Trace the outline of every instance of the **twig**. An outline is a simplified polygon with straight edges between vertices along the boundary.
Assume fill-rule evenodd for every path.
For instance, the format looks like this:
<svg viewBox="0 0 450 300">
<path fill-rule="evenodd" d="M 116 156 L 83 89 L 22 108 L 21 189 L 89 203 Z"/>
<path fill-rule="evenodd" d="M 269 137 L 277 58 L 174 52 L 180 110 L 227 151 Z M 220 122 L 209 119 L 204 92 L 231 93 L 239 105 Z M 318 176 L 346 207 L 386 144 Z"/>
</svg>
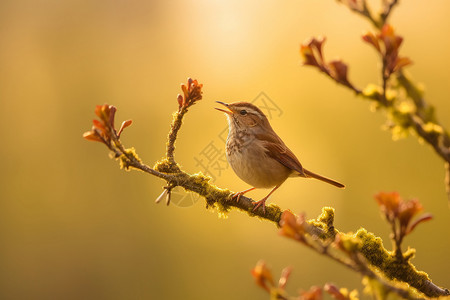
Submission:
<svg viewBox="0 0 450 300">
<path fill-rule="evenodd" d="M 403 260 L 403 253 L 401 249 L 401 245 L 403 238 L 404 237 L 400 234 L 399 230 L 396 225 L 395 218 L 394 220 L 387 221 L 390 222 L 392 235 L 391 237 L 396 258 L 400 261 Z"/>
<path fill-rule="evenodd" d="M 348 1 L 347 4 L 348 8 L 352 11 L 368 19 L 375 27 L 379 27 L 379 22 L 373 17 L 371 12 L 368 6 L 367 5 L 366 0 L 362 0 L 361 3 L 362 7 L 358 6 L 360 5 L 355 4 L 351 1 Z M 338 2 L 342 2 L 340 1 L 338 0 Z"/>
<path fill-rule="evenodd" d="M 393 0 L 388 3 L 386 3 L 390 0 L 384 0 L 382 11 L 378 14 L 378 18 L 374 17 L 374 15 L 371 11 L 367 4 L 367 0 L 361 0 L 359 5 L 354 3 L 354 1 L 348 1 L 345 3 L 350 10 L 366 18 L 376 28 L 380 29 L 386 24 L 387 20 L 396 4 L 398 4 L 398 0 Z M 341 3 L 342 1 L 337 0 Z"/>
<path fill-rule="evenodd" d="M 450 138 L 448 132 L 437 120 L 434 113 L 433 107 L 430 106 L 423 97 L 421 93 L 412 81 L 401 71 L 396 73 L 397 82 L 403 87 L 409 98 L 413 100 L 417 108 L 416 113 L 410 116 L 410 121 L 417 134 L 421 137 L 435 149 L 436 153 L 448 163 L 450 163 Z M 425 130 L 425 126 L 427 122 L 430 122 L 437 125 L 442 131 L 433 131 Z"/>
<path fill-rule="evenodd" d="M 386 57 L 383 57 L 382 60 L 381 76 L 382 78 L 382 96 L 380 100 L 381 101 L 383 106 L 388 107 L 389 105 L 386 94 L 387 92 L 387 84 L 390 77 L 390 74 L 387 74 L 387 64 Z"/>
<path fill-rule="evenodd" d="M 170 164 L 171 164 L 175 166 L 176 164 L 174 158 L 175 143 L 177 136 L 178 132 L 180 129 L 182 124 L 182 120 L 186 112 L 187 112 L 187 108 L 183 106 L 181 106 L 178 111 L 174 113 L 173 120 L 170 131 L 168 137 L 167 147 L 166 152 L 166 156 Z"/>
<path fill-rule="evenodd" d="M 159 172 L 155 170 L 149 166 L 140 162 L 132 153 L 126 150 L 117 136 L 115 135 L 114 143 L 117 148 L 109 147 L 110 150 L 114 152 L 116 157 L 124 157 L 126 160 L 125 164 L 129 167 L 133 167 L 140 170 L 170 182 L 172 180 L 172 176 L 164 173 Z"/>
<path fill-rule="evenodd" d="M 387 21 L 387 20 L 395 5 L 398 4 L 398 0 L 392 0 L 387 6 L 386 3 L 384 9 L 380 14 L 380 23 L 381 27 L 378 28 L 381 28 Z"/>
<path fill-rule="evenodd" d="M 445 129 L 441 126 L 435 123 L 437 125 L 442 129 L 442 132 L 435 131 L 431 131 L 426 129 L 426 124 L 417 114 L 409 115 L 409 119 L 415 132 L 429 144 L 430 144 L 438 155 L 448 163 L 450 162 L 450 148 L 446 145 L 448 142 L 448 136 Z"/>
</svg>

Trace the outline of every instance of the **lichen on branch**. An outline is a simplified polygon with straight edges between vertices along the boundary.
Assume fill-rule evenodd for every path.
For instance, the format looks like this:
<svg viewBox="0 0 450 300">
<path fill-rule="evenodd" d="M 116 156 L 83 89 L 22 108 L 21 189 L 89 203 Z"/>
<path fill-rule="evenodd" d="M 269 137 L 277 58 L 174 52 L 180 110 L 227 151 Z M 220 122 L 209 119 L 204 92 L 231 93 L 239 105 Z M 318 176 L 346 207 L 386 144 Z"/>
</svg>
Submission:
<svg viewBox="0 0 450 300">
<path fill-rule="evenodd" d="M 165 198 L 169 205 L 172 188 L 179 186 L 190 192 L 197 193 L 206 199 L 206 208 L 215 208 L 220 214 L 226 214 L 233 208 L 252 216 L 273 222 L 280 228 L 280 235 L 291 238 L 316 251 L 361 274 L 371 282 L 377 282 L 383 289 L 409 299 L 416 299 L 407 287 L 391 282 L 394 280 L 408 284 L 427 296 L 434 297 L 441 295 L 450 295 L 449 291 L 433 284 L 426 273 L 417 271 L 410 261 L 414 254 L 412 249 L 402 253 L 400 247 L 404 235 L 409 234 L 418 224 L 431 218 L 426 215 L 413 219 L 422 209 L 420 204 L 416 201 L 405 202 L 395 193 L 378 195 L 377 199 L 387 220 L 392 225 L 393 231 L 394 251 L 389 251 L 384 248 L 381 239 L 361 228 L 355 233 L 341 233 L 334 226 L 334 208 L 324 207 L 321 215 L 315 219 L 307 220 L 303 214 L 297 216 L 288 210 L 283 211 L 275 204 L 267 205 L 265 212 L 262 207 L 254 211 L 254 200 L 241 196 L 239 201 L 231 200 L 234 193 L 227 189 L 220 188 L 210 182 L 211 178 L 200 173 L 190 174 L 182 170 L 174 159 L 175 143 L 184 117 L 190 107 L 202 98 L 202 85 L 195 80 L 188 79 L 188 85 L 182 85 L 184 96 L 178 95 L 177 99 L 179 106 L 173 117 L 170 131 L 168 136 L 166 156 L 150 167 L 141 161 L 134 148 L 125 148 L 120 139 L 121 134 L 125 128 L 131 125 L 131 120 L 124 121 L 119 130 L 115 130 L 114 119 L 117 109 L 113 106 L 105 104 L 96 107 L 95 113 L 100 120 L 94 120 L 92 129 L 83 135 L 85 139 L 103 143 L 112 151 L 113 155 L 120 163 L 120 167 L 126 170 L 137 169 L 162 179 L 167 183 L 157 200 L 157 204 Z M 283 291 L 288 275 L 286 270 L 276 290 Z M 339 290 L 329 286 L 325 290 L 337 296 Z M 330 71 L 330 76 L 339 73 L 343 76 L 341 71 Z M 347 85 L 351 84 L 342 77 L 340 81 Z M 379 275 L 374 269 L 382 273 L 384 277 Z M 284 299 L 281 292 L 278 299 Z M 267 288 L 271 293 L 273 288 Z M 314 289 L 313 294 L 319 292 Z"/>
<path fill-rule="evenodd" d="M 388 222 L 398 224 L 401 229 L 393 228 L 400 231 L 401 238 L 395 241 L 393 251 L 389 251 L 384 247 L 382 239 L 362 228 L 355 233 L 341 233 L 333 226 L 334 216 L 334 209 L 325 206 L 317 219 L 306 220 L 304 215 L 296 216 L 289 211 L 283 212 L 279 234 L 292 239 L 337 262 L 359 273 L 364 277 L 377 281 L 384 290 L 394 293 L 406 299 L 417 299 L 409 289 L 409 286 L 413 287 L 419 292 L 429 297 L 450 296 L 450 291 L 433 284 L 426 272 L 418 271 L 410 261 L 415 255 L 415 249 L 408 249 L 405 253 L 400 252 L 400 245 L 404 235 L 411 233 L 418 224 L 430 219 L 428 213 L 413 219 L 422 209 L 415 200 L 407 201 L 402 199 L 395 193 L 380 193 L 375 197 L 378 203 Z M 393 238 L 399 238 L 394 233 Z"/>
<path fill-rule="evenodd" d="M 159 203 L 165 197 L 169 204 L 171 192 L 174 187 L 179 186 L 189 192 L 193 192 L 198 194 L 206 199 L 206 206 L 209 208 L 216 208 L 220 214 L 225 215 L 233 208 L 252 216 L 271 221 L 278 226 L 281 216 L 282 210 L 275 204 L 267 205 L 265 213 L 262 208 L 253 211 L 254 201 L 248 197 L 242 196 L 239 201 L 232 201 L 232 196 L 234 193 L 227 189 L 221 189 L 210 182 L 210 177 L 204 175 L 200 172 L 195 174 L 190 174 L 182 170 L 176 162 L 174 157 L 175 143 L 185 115 L 190 107 L 202 99 L 202 89 L 203 85 L 194 80 L 189 78 L 186 84 L 181 84 L 183 95 L 177 95 L 178 109 L 174 114 L 168 136 L 167 145 L 166 156 L 155 163 L 153 167 L 143 163 L 138 156 L 134 148 L 125 148 L 120 139 L 120 135 L 125 128 L 131 125 L 131 120 L 123 122 L 119 131 L 115 130 L 114 119 L 117 110 L 114 106 L 106 104 L 96 106 L 95 113 L 100 120 L 93 120 L 93 126 L 91 130 L 83 134 L 84 139 L 103 143 L 112 151 L 113 157 L 119 160 L 120 167 L 126 170 L 135 169 L 140 170 L 165 180 L 167 184 L 162 193 L 157 199 Z"/>
</svg>

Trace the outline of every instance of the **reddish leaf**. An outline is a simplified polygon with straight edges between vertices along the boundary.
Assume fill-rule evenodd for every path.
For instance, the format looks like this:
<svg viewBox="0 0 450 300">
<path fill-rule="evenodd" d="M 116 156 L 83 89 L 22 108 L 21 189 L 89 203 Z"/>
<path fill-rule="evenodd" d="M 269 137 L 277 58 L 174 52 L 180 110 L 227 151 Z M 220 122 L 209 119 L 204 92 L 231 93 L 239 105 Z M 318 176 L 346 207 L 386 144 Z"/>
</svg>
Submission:
<svg viewBox="0 0 450 300">
<path fill-rule="evenodd" d="M 93 131 L 88 131 L 83 134 L 83 138 L 85 138 L 87 140 L 100 142 L 104 142 L 103 141 L 100 136 Z"/>
<path fill-rule="evenodd" d="M 185 99 L 188 95 L 188 89 L 186 85 L 184 84 L 182 84 L 181 87 L 184 94 Z"/>
<path fill-rule="evenodd" d="M 395 72 L 399 70 L 404 67 L 409 65 L 413 63 L 412 62 L 408 57 L 397 57 L 395 64 L 395 66 L 393 68 L 393 72 Z"/>
<path fill-rule="evenodd" d="M 125 120 L 127 121 L 123 121 L 119 130 L 117 134 L 117 135 L 119 138 L 121 134 L 124 129 L 128 127 L 132 124 L 132 120 Z"/>
<path fill-rule="evenodd" d="M 300 52 L 300 53 L 303 58 L 303 65 L 319 66 L 319 65 L 313 53 L 313 51 L 310 46 L 306 45 L 301 45 Z"/>
<path fill-rule="evenodd" d="M 403 38 L 397 35 L 395 35 L 394 29 L 391 25 L 387 24 L 385 24 L 382 29 L 380 35 L 379 33 L 378 38 L 382 41 L 383 41 L 385 48 L 385 55 L 387 56 L 392 55 L 397 56 L 399 47 L 401 46 L 403 39 Z"/>
<path fill-rule="evenodd" d="M 101 120 L 102 116 L 102 111 L 103 105 L 96 105 L 95 109 L 95 113 Z"/>
<path fill-rule="evenodd" d="M 255 267 L 251 270 L 251 274 L 252 274 L 257 284 L 258 285 L 270 293 L 270 289 L 274 286 L 274 283 L 272 275 L 270 270 L 266 265 L 266 263 L 262 260 L 260 260 Z"/>
<path fill-rule="evenodd" d="M 104 143 L 109 146 L 113 138 L 112 134 L 116 132 L 114 125 L 114 120 L 115 114 L 117 110 L 113 105 L 103 104 L 105 105 L 97 105 L 95 108 L 95 113 L 100 120 L 94 119 L 93 122 L 93 126 L 91 131 L 84 134 L 83 137 L 89 140 L 99 141 Z M 122 123 L 121 129 L 119 131 L 119 136 L 123 129 L 127 127 L 131 124 L 131 119 Z"/>
<path fill-rule="evenodd" d="M 421 212 L 423 209 L 423 207 L 417 199 L 413 199 L 409 201 L 403 201 L 400 203 L 398 217 L 401 226 L 405 228 L 406 229 L 414 216 Z"/>
<path fill-rule="evenodd" d="M 300 299 L 303 300 L 321 300 L 322 298 L 322 291 L 320 287 L 314 286 L 312 287 L 311 287 L 309 291 L 304 291 L 300 293 Z"/>
<path fill-rule="evenodd" d="M 328 293 L 334 298 L 338 300 L 347 300 L 348 298 L 343 295 L 340 291 L 338 287 L 333 284 L 327 283 L 326 283 L 324 287 L 324 290 Z"/>
<path fill-rule="evenodd" d="M 422 214 L 419 218 L 415 220 L 411 223 L 409 225 L 407 229 L 405 234 L 408 234 L 413 231 L 416 226 L 421 223 L 424 222 L 431 220 L 434 217 L 429 213 L 425 213 L 427 214 Z"/>
<path fill-rule="evenodd" d="M 93 121 L 93 125 L 94 127 L 102 132 L 105 132 L 106 130 L 106 129 L 102 122 L 99 121 L 94 119 Z"/>
<path fill-rule="evenodd" d="M 304 226 L 305 221 L 303 216 L 296 217 L 293 213 L 287 210 L 282 213 L 280 223 L 280 227 L 279 234 L 299 241 L 304 241 L 304 235 L 305 231 Z"/>
<path fill-rule="evenodd" d="M 352 86 L 352 85 L 348 80 L 347 75 L 348 67 L 346 64 L 339 60 L 335 60 L 333 61 L 332 61 L 328 64 L 330 72 L 330 74 L 334 79 L 340 83 L 348 86 Z"/>
<path fill-rule="evenodd" d="M 397 192 L 385 193 L 387 192 L 381 192 L 377 194 L 376 193 L 375 198 L 377 202 L 380 207 L 381 211 L 385 213 L 386 218 L 390 221 L 392 221 L 398 214 L 400 202 L 403 201 L 400 196 Z"/>
<path fill-rule="evenodd" d="M 324 37 L 318 37 L 317 39 L 315 38 L 312 39 L 309 44 L 310 44 L 311 48 L 316 50 L 319 55 L 320 60 L 323 62 L 323 52 L 322 54 L 323 45 L 326 40 L 326 38 Z"/>
<path fill-rule="evenodd" d="M 322 48 L 324 43 L 326 39 L 324 37 L 321 37 L 317 38 L 312 38 L 302 44 L 300 49 L 300 53 L 302 56 L 304 60 L 304 65 L 309 65 L 316 66 L 322 68 L 324 63 Z"/>
<path fill-rule="evenodd" d="M 109 124 L 112 129 L 115 129 L 114 124 L 115 114 L 117 110 L 115 106 L 110 105 L 109 107 L 108 105 L 108 116 L 109 116 L 108 120 Z"/>
<path fill-rule="evenodd" d="M 362 36 L 362 39 L 366 42 L 372 45 L 377 51 L 381 53 L 381 49 L 380 46 L 379 41 L 376 36 L 372 33 L 370 32 L 368 32 Z"/>
</svg>

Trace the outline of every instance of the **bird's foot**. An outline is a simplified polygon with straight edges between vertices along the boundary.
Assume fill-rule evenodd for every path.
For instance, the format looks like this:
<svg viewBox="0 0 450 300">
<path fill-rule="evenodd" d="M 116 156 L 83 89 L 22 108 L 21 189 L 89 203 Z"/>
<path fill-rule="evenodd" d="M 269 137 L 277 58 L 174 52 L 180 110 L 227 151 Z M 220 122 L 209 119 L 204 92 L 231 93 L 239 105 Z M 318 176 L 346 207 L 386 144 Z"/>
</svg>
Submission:
<svg viewBox="0 0 450 300">
<path fill-rule="evenodd" d="M 265 203 L 267 199 L 268 198 L 263 198 L 262 200 L 258 201 L 257 201 L 253 203 L 254 207 L 252 210 L 252 212 L 255 212 L 261 205 L 262 207 L 263 213 L 264 215 L 266 211 L 265 208 Z"/>
<path fill-rule="evenodd" d="M 239 202 L 241 196 L 250 191 L 254 190 L 255 189 L 254 187 L 240 192 L 238 192 L 232 195 L 231 199 L 234 200 L 236 200 L 236 202 Z"/>
<path fill-rule="evenodd" d="M 262 206 L 263 211 L 263 215 L 265 215 L 265 204 L 266 200 L 270 197 L 273 192 L 278 189 L 281 184 L 279 184 L 273 188 L 269 194 L 259 201 L 253 203 L 254 207 L 252 210 L 252 212 L 255 212 L 258 208 L 258 207 Z"/>
<path fill-rule="evenodd" d="M 231 198 L 231 199 L 237 201 L 235 202 L 239 202 L 240 198 L 244 193 L 245 192 L 238 192 L 234 194 L 233 194 Z"/>
</svg>

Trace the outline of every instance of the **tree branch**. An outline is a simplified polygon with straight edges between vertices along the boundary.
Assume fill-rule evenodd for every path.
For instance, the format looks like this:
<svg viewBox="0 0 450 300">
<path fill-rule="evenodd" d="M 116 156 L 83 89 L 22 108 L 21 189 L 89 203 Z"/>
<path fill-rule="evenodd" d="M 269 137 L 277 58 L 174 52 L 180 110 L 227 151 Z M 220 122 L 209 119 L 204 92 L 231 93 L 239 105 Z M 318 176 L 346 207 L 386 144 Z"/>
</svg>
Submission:
<svg viewBox="0 0 450 300">
<path fill-rule="evenodd" d="M 303 215 L 297 216 L 288 211 L 283 212 L 281 223 L 280 235 L 296 240 L 311 249 L 361 274 L 377 281 L 384 286 L 386 290 L 393 292 L 407 299 L 418 299 L 409 292 L 407 287 L 401 287 L 391 284 L 378 274 L 371 269 L 373 268 L 379 271 L 386 276 L 390 281 L 394 279 L 408 284 L 429 297 L 433 297 L 446 296 L 450 295 L 450 290 L 441 288 L 433 283 L 432 283 L 427 274 L 417 270 L 409 261 L 414 254 L 414 250 L 408 250 L 399 258 L 392 252 L 385 249 L 380 238 L 362 228 L 358 230 L 355 234 L 350 233 L 340 233 L 333 227 L 334 213 L 334 209 L 330 208 L 323 208 L 322 213 L 318 218 L 306 221 Z M 317 228 L 320 228 L 321 235 L 316 235 Z M 337 253 L 329 250 L 334 249 L 338 251 Z M 364 257 L 364 261 L 360 260 Z"/>
<path fill-rule="evenodd" d="M 386 23 L 394 7 L 398 4 L 398 0 L 382 0 L 383 4 L 381 10 L 378 14 L 374 14 L 369 7 L 366 0 L 336 0 L 342 3 L 348 7 L 353 12 L 360 15 L 365 18 L 376 28 L 381 29 Z"/>
<path fill-rule="evenodd" d="M 333 227 L 334 209 L 324 207 L 322 215 L 315 219 L 304 221 L 293 229 L 286 228 L 286 219 L 282 216 L 295 216 L 288 211 L 283 211 L 275 204 L 267 205 L 265 213 L 262 207 L 254 211 L 254 201 L 249 198 L 242 196 L 239 202 L 232 200 L 233 193 L 227 189 L 222 189 L 210 183 L 210 178 L 200 173 L 189 174 L 180 169 L 174 158 L 175 142 L 184 117 L 189 107 L 201 98 L 201 85 L 192 80 L 188 80 L 189 87 L 184 86 L 185 97 L 178 96 L 179 107 L 178 112 L 174 114 L 168 139 L 166 157 L 156 163 L 153 168 L 145 164 L 141 161 L 133 148 L 126 149 L 120 141 L 120 135 L 125 127 L 130 125 L 132 121 L 124 121 L 117 134 L 114 124 L 115 107 L 109 105 L 97 106 L 96 113 L 100 121 L 95 120 L 92 130 L 83 134 L 86 139 L 100 142 L 104 144 L 113 152 L 114 156 L 120 163 L 121 168 L 128 170 L 132 168 L 137 169 L 167 181 L 165 190 L 158 200 L 165 194 L 169 204 L 171 190 L 178 185 L 188 191 L 194 192 L 205 198 L 207 207 L 215 207 L 220 214 L 228 213 L 231 208 L 235 208 L 251 216 L 270 221 L 281 227 L 283 235 L 296 234 L 295 238 L 310 248 L 362 274 L 380 282 L 386 289 L 404 296 L 409 291 L 395 287 L 370 270 L 367 266 L 362 267 L 351 255 L 346 259 L 332 254 L 329 250 L 329 246 L 335 243 L 335 236 L 344 237 Z M 352 251 L 348 252 L 364 256 L 371 265 L 385 274 L 389 279 L 396 279 L 407 283 L 429 296 L 449 295 L 449 291 L 435 286 L 423 272 L 417 272 L 407 259 L 401 260 L 395 260 L 373 235 L 368 233 L 364 230 L 360 229 L 355 236 L 349 239 Z M 335 74 L 345 82 L 339 70 L 340 66 L 336 65 Z M 347 86 L 352 86 L 347 81 Z"/>
<path fill-rule="evenodd" d="M 378 28 L 381 28 L 386 24 L 387 20 L 391 13 L 394 7 L 394 6 L 398 4 L 398 0 L 384 0 L 384 6 L 383 10 L 380 14 L 380 27 Z M 390 2 L 390 3 L 387 2 L 391 1 Z"/>
</svg>

